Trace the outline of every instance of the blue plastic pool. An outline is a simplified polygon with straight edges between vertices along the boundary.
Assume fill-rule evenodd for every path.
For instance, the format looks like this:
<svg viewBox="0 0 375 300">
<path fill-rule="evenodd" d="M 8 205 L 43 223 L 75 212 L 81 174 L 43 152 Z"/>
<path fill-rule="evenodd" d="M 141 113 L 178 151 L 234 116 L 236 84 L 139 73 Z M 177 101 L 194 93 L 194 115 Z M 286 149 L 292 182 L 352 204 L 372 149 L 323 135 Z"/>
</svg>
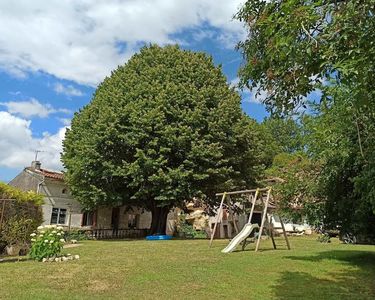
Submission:
<svg viewBox="0 0 375 300">
<path fill-rule="evenodd" d="M 172 239 L 172 236 L 168 235 L 149 235 L 151 236 L 146 236 L 146 240 L 168 240 Z"/>
</svg>

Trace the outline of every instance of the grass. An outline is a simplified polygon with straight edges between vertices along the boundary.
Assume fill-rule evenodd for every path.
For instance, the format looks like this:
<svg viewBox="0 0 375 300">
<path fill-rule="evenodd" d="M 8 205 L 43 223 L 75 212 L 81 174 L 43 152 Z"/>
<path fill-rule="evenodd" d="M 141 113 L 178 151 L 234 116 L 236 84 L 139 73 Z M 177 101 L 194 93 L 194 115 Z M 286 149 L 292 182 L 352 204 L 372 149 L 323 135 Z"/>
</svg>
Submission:
<svg viewBox="0 0 375 300">
<path fill-rule="evenodd" d="M 261 243 L 262 252 L 247 251 L 223 254 L 219 251 L 228 243 L 224 240 L 216 240 L 210 250 L 206 240 L 136 241 L 87 241 L 80 247 L 64 250 L 81 256 L 81 260 L 62 263 L 41 263 L 31 261 L 0 263 L 0 299 L 146 299 L 338 299 L 375 299 L 375 246 L 363 245 L 344 245 L 335 240 L 330 244 L 317 243 L 316 237 L 293 237 L 291 240 L 292 250 L 272 250 L 270 240 Z"/>
</svg>

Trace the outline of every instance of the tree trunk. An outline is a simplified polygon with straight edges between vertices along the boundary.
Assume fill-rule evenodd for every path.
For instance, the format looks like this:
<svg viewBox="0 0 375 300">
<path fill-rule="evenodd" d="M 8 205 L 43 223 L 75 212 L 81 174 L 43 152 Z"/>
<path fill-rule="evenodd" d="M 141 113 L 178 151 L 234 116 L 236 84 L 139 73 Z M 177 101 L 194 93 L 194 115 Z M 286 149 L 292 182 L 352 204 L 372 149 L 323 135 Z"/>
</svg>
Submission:
<svg viewBox="0 0 375 300">
<path fill-rule="evenodd" d="M 170 208 L 168 207 L 155 207 L 151 210 L 152 216 L 152 220 L 151 224 L 150 233 L 152 235 L 165 235 L 166 233 L 167 217 L 170 210 Z"/>
</svg>

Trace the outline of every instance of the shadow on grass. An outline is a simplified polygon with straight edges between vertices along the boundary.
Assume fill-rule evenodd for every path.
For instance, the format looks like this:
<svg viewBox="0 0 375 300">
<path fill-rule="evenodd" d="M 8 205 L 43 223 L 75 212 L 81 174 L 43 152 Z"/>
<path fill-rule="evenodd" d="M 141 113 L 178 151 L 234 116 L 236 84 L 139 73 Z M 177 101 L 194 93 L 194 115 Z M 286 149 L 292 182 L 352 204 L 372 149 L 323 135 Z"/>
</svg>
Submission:
<svg viewBox="0 0 375 300">
<path fill-rule="evenodd" d="M 304 262 L 313 262 L 310 268 L 316 271 L 319 266 L 315 264 L 321 264 L 322 268 L 321 274 L 317 277 L 305 272 L 294 272 L 290 271 L 284 272 L 274 288 L 274 294 L 277 299 L 375 299 L 375 252 L 355 251 L 338 251 L 329 251 L 323 252 L 315 256 L 287 256 L 285 259 Z M 334 260 L 339 263 L 337 270 L 329 271 L 323 271 L 326 266 L 327 260 Z M 330 262 L 330 269 L 335 267 L 334 262 Z"/>
</svg>

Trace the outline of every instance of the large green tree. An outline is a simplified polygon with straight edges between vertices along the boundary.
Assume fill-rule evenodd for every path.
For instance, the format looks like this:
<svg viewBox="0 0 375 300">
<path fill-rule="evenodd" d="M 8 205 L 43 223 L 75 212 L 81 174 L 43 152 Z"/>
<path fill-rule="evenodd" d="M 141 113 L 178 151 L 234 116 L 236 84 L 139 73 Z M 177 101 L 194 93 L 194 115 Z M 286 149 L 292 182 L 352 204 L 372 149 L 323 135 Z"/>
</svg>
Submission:
<svg viewBox="0 0 375 300">
<path fill-rule="evenodd" d="M 305 126 L 309 134 L 307 138 L 307 148 L 311 156 L 322 161 L 323 165 L 318 181 L 321 190 L 327 200 L 324 223 L 328 226 L 333 227 L 340 225 L 344 231 L 355 232 L 361 240 L 375 239 L 375 161 L 373 153 L 375 152 L 375 120 L 372 112 L 360 113 L 353 103 L 353 95 L 350 89 L 338 86 L 332 93 L 335 103 L 328 104 L 324 102 L 319 107 L 319 114 L 314 117 L 306 118 Z"/>
<path fill-rule="evenodd" d="M 265 144 L 258 124 L 243 113 L 240 106 L 240 97 L 233 88 L 229 87 L 220 67 L 215 67 L 211 58 L 205 54 L 182 50 L 176 46 L 161 47 L 153 45 L 141 49 L 140 53 L 136 54 L 124 65 L 119 67 L 99 85 L 90 104 L 74 115 L 71 127 L 66 134 L 62 159 L 67 171 L 66 178 L 75 197 L 86 207 L 96 207 L 102 205 L 137 205 L 151 211 L 152 215 L 151 233 L 164 233 L 166 228 L 166 217 L 171 208 L 183 206 L 185 200 L 199 197 L 211 205 L 215 201 L 214 192 L 253 185 L 260 172 L 263 154 L 260 150 Z"/>
<path fill-rule="evenodd" d="M 267 91 L 267 98 L 263 101 L 274 114 L 293 114 L 303 105 L 308 104 L 307 97 L 311 92 L 320 90 L 322 96 L 312 104 L 314 115 L 306 118 L 307 147 L 310 157 L 317 160 L 321 166 L 321 172 L 318 179 L 321 193 L 326 200 L 325 223 L 333 226 L 340 225 L 345 229 L 370 236 L 375 236 L 374 224 L 375 220 L 375 183 L 374 178 L 375 162 L 373 154 L 375 150 L 375 86 L 375 0 L 273 0 L 267 1 L 254 0 L 246 2 L 236 17 L 244 22 L 248 30 L 248 38 L 237 45 L 246 60 L 240 71 L 240 85 Z"/>
</svg>

